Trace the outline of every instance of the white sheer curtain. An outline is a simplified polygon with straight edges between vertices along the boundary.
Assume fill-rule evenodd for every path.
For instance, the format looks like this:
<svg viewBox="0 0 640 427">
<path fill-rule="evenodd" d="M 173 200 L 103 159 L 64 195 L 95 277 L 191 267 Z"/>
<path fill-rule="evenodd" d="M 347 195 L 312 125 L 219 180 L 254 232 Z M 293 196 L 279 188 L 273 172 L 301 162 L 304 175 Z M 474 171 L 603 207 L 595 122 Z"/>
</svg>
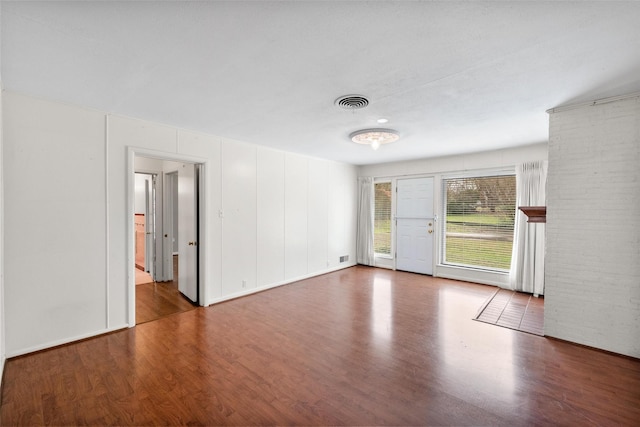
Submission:
<svg viewBox="0 0 640 427">
<path fill-rule="evenodd" d="M 546 206 L 546 191 L 547 161 L 537 161 L 520 164 L 516 167 L 516 215 L 514 229 L 514 238 L 509 281 L 511 289 L 540 295 L 544 294 L 544 267 L 545 245 L 545 223 L 528 223 L 526 215 L 517 209 L 520 206 Z"/>
<path fill-rule="evenodd" d="M 358 177 L 358 201 L 357 222 L 356 245 L 356 256 L 358 264 L 370 265 L 374 265 L 374 225 L 373 213 L 374 191 L 373 178 L 369 177 Z"/>
</svg>

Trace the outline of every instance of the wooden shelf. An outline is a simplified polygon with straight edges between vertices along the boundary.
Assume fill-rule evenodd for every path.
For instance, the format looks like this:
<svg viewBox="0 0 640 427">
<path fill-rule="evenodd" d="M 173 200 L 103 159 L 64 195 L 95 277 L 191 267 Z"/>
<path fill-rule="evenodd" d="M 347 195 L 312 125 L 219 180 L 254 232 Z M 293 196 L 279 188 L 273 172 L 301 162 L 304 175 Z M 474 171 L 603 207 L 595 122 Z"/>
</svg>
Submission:
<svg viewBox="0 0 640 427">
<path fill-rule="evenodd" d="M 528 223 L 546 223 L 546 206 L 522 206 L 518 208 L 528 217 Z"/>
</svg>

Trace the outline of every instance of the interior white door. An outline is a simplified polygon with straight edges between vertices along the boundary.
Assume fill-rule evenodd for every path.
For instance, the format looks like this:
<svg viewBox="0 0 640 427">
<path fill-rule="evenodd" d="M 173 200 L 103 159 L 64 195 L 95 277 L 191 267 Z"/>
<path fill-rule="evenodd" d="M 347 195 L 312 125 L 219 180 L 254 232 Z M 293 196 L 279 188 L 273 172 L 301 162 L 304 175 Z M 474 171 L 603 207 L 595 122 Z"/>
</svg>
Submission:
<svg viewBox="0 0 640 427">
<path fill-rule="evenodd" d="M 396 261 L 396 269 L 423 274 L 433 274 L 433 249 L 435 222 L 433 211 L 434 190 L 432 177 L 424 178 L 398 179 L 397 184 L 396 223 L 396 246 L 397 250 Z"/>
<path fill-rule="evenodd" d="M 164 235 L 163 248 L 163 257 L 165 277 L 164 279 L 168 281 L 174 280 L 173 255 L 174 253 L 174 240 L 177 234 L 177 226 L 174 227 L 174 223 L 177 224 L 177 197 L 178 190 L 177 183 L 178 177 L 177 172 L 165 174 L 164 198 L 165 208 L 163 214 L 163 219 L 164 223 L 163 228 Z M 177 253 L 177 241 L 175 242 L 175 248 Z"/>
<path fill-rule="evenodd" d="M 145 179 L 145 270 L 151 275 L 153 280 L 156 280 L 155 263 L 155 176 L 151 175 L 147 175 Z"/>
<path fill-rule="evenodd" d="M 197 212 L 197 182 L 194 164 L 182 164 L 178 171 L 178 237 L 179 241 L 178 256 L 178 287 L 180 292 L 193 302 L 198 302 L 198 242 L 197 223 L 198 219 Z"/>
</svg>

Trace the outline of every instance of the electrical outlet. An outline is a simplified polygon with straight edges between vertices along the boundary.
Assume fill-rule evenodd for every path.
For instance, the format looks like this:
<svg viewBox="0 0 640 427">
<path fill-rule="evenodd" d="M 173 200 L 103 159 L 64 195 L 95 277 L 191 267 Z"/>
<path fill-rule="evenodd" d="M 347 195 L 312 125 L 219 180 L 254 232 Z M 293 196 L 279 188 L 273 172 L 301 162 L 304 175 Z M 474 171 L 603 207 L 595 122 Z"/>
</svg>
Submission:
<svg viewBox="0 0 640 427">
<path fill-rule="evenodd" d="M 242 287 L 245 288 L 246 288 L 247 281 L 246 280 L 242 280 Z"/>
</svg>

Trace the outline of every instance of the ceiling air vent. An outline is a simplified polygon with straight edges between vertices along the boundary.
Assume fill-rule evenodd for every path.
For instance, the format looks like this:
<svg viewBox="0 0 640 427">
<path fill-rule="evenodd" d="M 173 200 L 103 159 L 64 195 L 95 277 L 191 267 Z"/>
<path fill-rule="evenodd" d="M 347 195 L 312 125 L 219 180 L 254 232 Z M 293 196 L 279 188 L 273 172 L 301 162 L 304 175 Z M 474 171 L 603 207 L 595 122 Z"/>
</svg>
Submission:
<svg viewBox="0 0 640 427">
<path fill-rule="evenodd" d="M 342 96 L 335 100 L 335 105 L 343 109 L 350 110 L 355 110 L 364 108 L 368 106 L 369 100 L 365 97 L 361 95 L 346 95 Z"/>
</svg>

